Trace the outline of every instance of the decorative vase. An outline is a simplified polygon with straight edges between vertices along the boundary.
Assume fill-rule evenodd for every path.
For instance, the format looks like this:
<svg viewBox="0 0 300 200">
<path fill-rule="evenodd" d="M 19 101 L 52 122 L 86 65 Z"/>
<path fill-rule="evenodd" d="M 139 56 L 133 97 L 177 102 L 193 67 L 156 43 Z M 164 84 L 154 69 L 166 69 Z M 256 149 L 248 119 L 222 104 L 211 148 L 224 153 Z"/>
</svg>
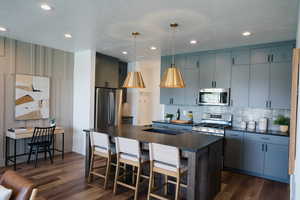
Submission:
<svg viewBox="0 0 300 200">
<path fill-rule="evenodd" d="M 165 118 L 166 122 L 170 123 L 172 119 L 173 118 Z"/>
<path fill-rule="evenodd" d="M 287 133 L 285 132 L 287 132 L 289 127 L 287 126 L 289 125 L 280 125 L 280 127 L 279 127 L 281 132 Z"/>
</svg>

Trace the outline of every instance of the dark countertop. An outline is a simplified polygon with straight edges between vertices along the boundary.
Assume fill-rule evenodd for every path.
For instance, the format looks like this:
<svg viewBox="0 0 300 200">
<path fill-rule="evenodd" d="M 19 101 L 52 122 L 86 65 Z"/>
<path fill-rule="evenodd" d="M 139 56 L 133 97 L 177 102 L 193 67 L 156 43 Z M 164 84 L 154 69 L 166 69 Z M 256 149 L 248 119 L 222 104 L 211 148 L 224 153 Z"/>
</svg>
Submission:
<svg viewBox="0 0 300 200">
<path fill-rule="evenodd" d="M 204 135 L 196 132 L 180 130 L 175 130 L 181 133 L 180 134 L 174 135 L 158 133 L 145 131 L 144 130 L 152 127 L 137 126 L 127 125 L 122 125 L 119 127 L 111 127 L 107 129 L 98 129 L 82 130 L 85 132 L 89 132 L 93 131 L 106 133 L 113 137 L 121 136 L 122 137 L 139 140 L 140 142 L 149 143 L 151 142 L 163 144 L 180 148 L 181 150 L 190 151 L 194 152 L 204 148 L 218 141 L 223 140 L 223 137 Z M 157 129 L 163 129 L 162 127 Z"/>
<path fill-rule="evenodd" d="M 266 132 L 255 131 L 249 130 L 244 130 L 237 127 L 233 127 L 231 128 L 226 129 L 228 130 L 237 131 L 241 131 L 249 133 L 257 134 L 268 135 L 280 136 L 285 137 L 289 137 L 289 133 L 283 133 L 279 131 L 266 130 L 268 131 Z"/>
<path fill-rule="evenodd" d="M 163 120 L 156 120 L 151 122 L 155 123 L 170 124 L 174 125 L 185 126 L 195 126 L 199 124 L 200 123 L 189 123 L 185 124 L 177 123 L 170 122 Z"/>
</svg>

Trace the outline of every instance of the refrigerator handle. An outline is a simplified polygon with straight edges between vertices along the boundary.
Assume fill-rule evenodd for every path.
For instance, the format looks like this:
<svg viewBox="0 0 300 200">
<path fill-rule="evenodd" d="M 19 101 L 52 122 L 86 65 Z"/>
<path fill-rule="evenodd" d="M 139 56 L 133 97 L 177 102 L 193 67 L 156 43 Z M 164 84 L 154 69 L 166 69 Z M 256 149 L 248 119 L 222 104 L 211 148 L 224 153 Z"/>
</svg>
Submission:
<svg viewBox="0 0 300 200">
<path fill-rule="evenodd" d="M 95 112 L 95 118 L 94 127 L 97 128 L 98 128 L 98 114 L 99 110 L 98 112 L 99 108 L 99 88 L 97 88 L 96 91 L 96 106 L 95 110 L 96 114 Z"/>
</svg>

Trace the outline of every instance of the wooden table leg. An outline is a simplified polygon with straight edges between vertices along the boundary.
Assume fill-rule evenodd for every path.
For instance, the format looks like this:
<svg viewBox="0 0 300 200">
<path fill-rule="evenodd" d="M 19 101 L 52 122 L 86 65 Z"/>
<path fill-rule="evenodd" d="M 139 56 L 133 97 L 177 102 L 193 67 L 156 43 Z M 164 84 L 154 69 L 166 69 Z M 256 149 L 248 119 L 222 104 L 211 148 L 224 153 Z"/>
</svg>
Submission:
<svg viewBox="0 0 300 200">
<path fill-rule="evenodd" d="M 17 163 L 16 159 L 17 155 L 16 156 L 17 152 L 16 147 L 16 141 L 18 140 L 14 139 L 13 138 L 14 144 L 14 170 L 16 170 L 16 163 L 17 165 L 16 161 Z"/>
<path fill-rule="evenodd" d="M 90 141 L 90 132 L 86 132 L 86 149 L 85 153 L 86 151 L 85 160 L 85 175 L 87 178 L 89 174 L 90 164 L 91 156 Z"/>
<path fill-rule="evenodd" d="M 5 159 L 5 166 L 7 167 L 8 166 L 8 162 L 10 161 L 8 161 L 10 154 L 10 145 L 9 147 L 10 143 L 10 138 L 6 136 L 5 140 L 6 138 L 6 148 L 5 146 L 6 151 L 5 156 L 6 154 Z"/>
<path fill-rule="evenodd" d="M 62 161 L 64 158 L 64 133 L 62 133 L 62 153 L 61 151 L 62 155 Z"/>
</svg>

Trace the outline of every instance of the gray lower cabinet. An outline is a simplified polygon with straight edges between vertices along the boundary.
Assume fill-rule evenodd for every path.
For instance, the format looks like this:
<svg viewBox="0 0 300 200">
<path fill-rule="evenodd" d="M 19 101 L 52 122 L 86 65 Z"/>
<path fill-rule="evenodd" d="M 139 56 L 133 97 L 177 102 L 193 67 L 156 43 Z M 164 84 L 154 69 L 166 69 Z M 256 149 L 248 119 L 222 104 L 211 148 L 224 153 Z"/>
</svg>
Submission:
<svg viewBox="0 0 300 200">
<path fill-rule="evenodd" d="M 261 142 L 245 139 L 243 145 L 243 165 L 242 169 L 251 172 L 261 174 L 263 173 L 264 163 L 264 158 L 263 143 Z"/>
<path fill-rule="evenodd" d="M 243 132 L 233 131 L 226 131 L 225 138 L 225 145 L 224 154 L 225 158 L 224 162 L 224 166 L 228 168 L 241 169 L 242 169 L 242 163 L 243 141 L 243 137 L 244 133 Z"/>
<path fill-rule="evenodd" d="M 288 180 L 288 146 L 272 144 L 266 144 L 265 149 L 265 158 L 264 175 L 271 177 L 280 178 L 278 179 Z"/>
<path fill-rule="evenodd" d="M 248 65 L 233 65 L 232 68 L 231 90 L 231 106 L 236 107 L 248 107 L 249 105 L 249 82 L 250 70 L 250 66 Z"/>
<path fill-rule="evenodd" d="M 268 107 L 269 93 L 269 64 L 255 64 L 250 66 L 250 78 L 249 99 L 249 106 L 253 108 L 266 108 Z"/>
<path fill-rule="evenodd" d="M 236 131 L 226 130 L 225 139 L 224 166 L 228 169 L 236 169 L 247 174 L 249 174 L 267 178 L 270 179 L 283 182 L 289 182 L 288 167 L 288 147 L 289 139 L 288 137 L 250 133 L 242 131 Z"/>
</svg>

